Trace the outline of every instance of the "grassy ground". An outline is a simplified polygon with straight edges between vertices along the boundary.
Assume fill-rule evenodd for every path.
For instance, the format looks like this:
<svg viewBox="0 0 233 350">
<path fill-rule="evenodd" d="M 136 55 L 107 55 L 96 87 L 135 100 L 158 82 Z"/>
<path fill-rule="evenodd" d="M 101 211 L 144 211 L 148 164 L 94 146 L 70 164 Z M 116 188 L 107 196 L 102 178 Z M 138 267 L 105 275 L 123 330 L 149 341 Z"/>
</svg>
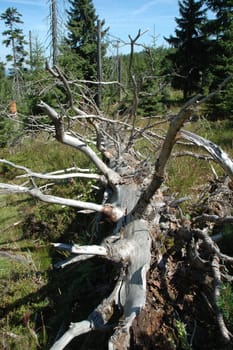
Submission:
<svg viewBox="0 0 233 350">
<path fill-rule="evenodd" d="M 189 195 L 194 195 L 198 191 L 200 186 L 206 183 L 213 178 L 213 172 L 211 167 L 213 167 L 219 177 L 224 174 L 221 168 L 213 162 L 207 162 L 188 157 L 177 158 L 172 158 L 169 163 L 168 170 L 168 184 L 170 188 L 180 196 Z M 211 122 L 204 120 L 194 123 L 189 123 L 185 125 L 185 129 L 194 132 L 203 137 L 215 143 L 231 156 L 233 155 L 233 147 L 232 122 L 228 121 L 221 121 Z M 195 147 L 189 147 L 188 150 L 193 152 L 205 154 L 205 152 Z M 176 150 L 180 150 L 180 147 L 176 147 Z"/>
<path fill-rule="evenodd" d="M 63 237 L 64 232 L 73 236 L 68 230 L 72 231 L 72 223 L 75 217 L 75 210 L 58 206 L 47 205 L 27 196 L 11 195 L 0 195 L 0 283 L 1 287 L 0 308 L 0 349 L 37 349 L 39 343 L 41 348 L 45 348 L 47 341 L 47 326 L 44 322 L 44 318 L 48 311 L 54 312 L 53 306 L 55 295 L 59 300 L 59 295 L 67 280 L 60 281 L 60 276 L 50 274 L 54 256 L 49 243 Z M 28 138 L 14 148 L 0 150 L 0 157 L 40 172 L 57 170 L 76 165 L 80 167 L 87 167 L 88 163 L 83 157 L 77 156 L 74 150 L 62 146 L 57 142 L 51 139 L 47 139 L 45 135 L 41 135 L 37 138 Z M 59 194 L 69 197 L 84 192 L 86 185 L 77 181 L 71 187 L 64 181 L 53 186 L 59 188 Z M 4 165 L 0 165 L 1 182 L 10 182 L 18 171 L 13 168 Z M 56 317 L 50 317 L 56 323 Z M 87 197 L 90 190 L 86 190 Z"/>
<path fill-rule="evenodd" d="M 53 333 L 52 328 L 71 311 L 68 307 L 80 286 L 82 279 L 86 279 L 90 272 L 96 265 L 87 264 L 78 271 L 72 268 L 62 274 L 50 271 L 53 261 L 60 258 L 50 248 L 50 241 L 67 240 L 84 241 L 86 221 L 76 223 L 76 212 L 70 209 L 46 205 L 26 196 L 7 195 L 0 195 L 0 283 L 1 287 L 0 304 L 0 348 L 13 349 L 35 349 L 39 348 L 45 349 L 48 342 L 48 333 Z M 28 167 L 36 171 L 51 171 L 72 166 L 87 167 L 89 163 L 82 157 L 78 156 L 74 150 L 63 146 L 51 139 L 47 139 L 45 135 L 41 135 L 37 138 L 28 138 L 12 149 L 0 149 L 0 157 Z M 195 196 L 199 186 L 209 180 L 212 176 L 211 168 L 209 163 L 200 161 L 190 158 L 175 158 L 170 160 L 168 168 L 167 184 L 172 192 L 178 196 L 189 195 Z M 186 127 L 215 142 L 222 146 L 224 150 L 232 154 L 232 130 L 229 122 L 218 122 L 212 123 L 205 121 L 187 124 Z M 65 181 L 55 186 L 60 195 L 69 197 L 85 193 L 85 198 L 90 198 L 91 194 L 86 185 L 77 181 L 72 187 Z M 11 181 L 16 173 L 15 169 L 4 166 L 0 166 L 1 181 Z M 69 305 L 62 306 L 62 302 L 65 298 Z M 49 312 L 50 322 L 44 322 Z M 218 174 L 223 174 L 219 168 L 215 167 Z M 78 226 L 81 231 L 76 231 Z M 71 287 L 67 290 L 67 285 Z M 55 313 L 59 309 L 59 314 Z"/>
</svg>

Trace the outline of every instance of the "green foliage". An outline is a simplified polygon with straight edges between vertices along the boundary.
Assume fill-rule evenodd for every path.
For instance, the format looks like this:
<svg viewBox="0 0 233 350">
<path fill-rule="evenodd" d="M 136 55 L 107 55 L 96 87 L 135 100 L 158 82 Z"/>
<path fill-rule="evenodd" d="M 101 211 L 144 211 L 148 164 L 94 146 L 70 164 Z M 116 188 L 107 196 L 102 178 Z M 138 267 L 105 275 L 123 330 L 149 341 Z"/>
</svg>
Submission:
<svg viewBox="0 0 233 350">
<path fill-rule="evenodd" d="M 11 96 L 12 83 L 10 78 L 6 75 L 5 67 L 4 63 L 0 62 L 0 106 L 1 110 L 0 119 L 0 141 L 1 147 L 6 144 L 7 138 L 8 137 L 9 137 L 10 122 L 5 117 L 5 112 L 7 112 L 9 107 L 8 104 L 10 101 L 12 97 Z"/>
<path fill-rule="evenodd" d="M 10 144 L 11 140 L 13 139 L 15 135 L 14 130 L 15 125 L 14 121 L 6 117 L 4 119 L 4 116 L 0 116 L 0 147 L 4 147 Z"/>
<path fill-rule="evenodd" d="M 187 335 L 186 327 L 184 323 L 178 320 L 176 320 L 175 324 L 178 337 L 181 344 L 181 349 L 184 350 L 191 350 L 191 347 L 188 342 Z"/>
<path fill-rule="evenodd" d="M 12 244 L 8 241 L 7 246 L 2 244 L 1 249 L 7 248 L 9 250 L 14 247 L 13 257 L 18 250 L 18 254 L 26 260 L 20 263 L 13 259 L 5 258 L 0 259 L 1 266 L 0 275 L 1 290 L 0 307 L 0 325 L 1 329 L 0 336 L 0 344 L 3 344 L 4 339 L 11 349 L 23 349 L 23 344 L 31 343 L 30 349 L 37 348 L 33 345 L 37 342 L 31 338 L 29 330 L 25 323 L 25 318 L 27 314 L 30 316 L 30 328 L 39 333 L 39 329 L 35 329 L 35 325 L 39 323 L 43 311 L 49 304 L 49 299 L 47 295 L 42 292 L 44 287 L 48 282 L 48 273 L 51 262 L 51 258 L 48 254 L 47 248 L 46 261 L 42 261 L 44 256 L 40 254 L 40 262 L 37 266 L 34 259 L 35 254 L 40 250 L 39 244 L 35 242 L 31 242 L 29 253 L 29 241 L 25 242 L 27 251 L 23 252 L 24 248 L 19 245 L 15 240 Z M 7 332 L 17 335 L 8 339 Z"/>
<path fill-rule="evenodd" d="M 216 90 L 222 81 L 231 74 L 233 74 L 233 6 L 232 1 L 226 1 L 206 0 L 205 2 L 214 13 L 215 16 L 209 20 L 206 27 L 206 31 L 211 39 L 209 49 L 211 58 L 209 62 L 211 75 L 210 76 L 209 87 L 211 91 Z M 221 94 L 213 97 L 207 105 L 207 113 L 208 117 L 214 120 L 221 118 L 232 118 L 233 108 L 232 99 L 233 83 L 231 80 L 222 90 Z"/>
<path fill-rule="evenodd" d="M 39 73 L 41 74 L 45 67 L 45 56 L 44 49 L 42 44 L 36 36 L 35 40 L 32 40 L 31 46 L 32 52 L 31 50 L 30 65 L 31 71 L 38 74 Z M 34 76 L 33 74 L 32 77 Z"/>
<path fill-rule="evenodd" d="M 167 57 L 172 61 L 175 74 L 172 81 L 174 89 L 182 89 L 185 99 L 194 93 L 208 93 L 216 90 L 221 82 L 228 76 L 233 73 L 233 7 L 231 1 L 220 1 L 210 0 L 204 1 L 184 0 L 179 2 L 180 10 L 180 18 L 176 18 L 177 28 L 175 31 L 175 36 L 171 36 L 165 40 L 176 50 Z M 231 118 L 233 109 L 232 98 L 233 84 L 231 80 L 222 90 L 221 94 L 216 95 L 210 100 L 206 106 L 206 115 L 214 120 L 221 118 Z M 206 16 L 207 9 L 211 9 L 215 16 L 208 19 Z"/>
<path fill-rule="evenodd" d="M 162 47 L 158 47 L 136 54 L 137 61 L 134 67 L 135 75 L 138 79 L 139 93 L 139 113 L 145 116 L 149 116 L 166 111 L 167 105 L 169 98 L 169 81 L 168 74 L 170 71 L 169 63 L 166 57 L 169 51 L 169 50 Z"/>
<path fill-rule="evenodd" d="M 182 89 L 185 99 L 194 92 L 202 91 L 203 85 L 203 81 L 208 67 L 207 65 L 209 52 L 208 51 L 207 38 L 203 30 L 203 27 L 206 22 L 206 9 L 201 8 L 203 1 L 188 0 L 179 1 L 180 18 L 176 18 L 177 28 L 175 31 L 175 36 L 171 36 L 166 39 L 169 44 L 176 49 L 174 53 L 169 54 L 168 58 L 172 61 L 175 73 L 173 80 L 173 85 L 175 88 Z"/>
<path fill-rule="evenodd" d="M 221 294 L 218 300 L 218 306 L 221 310 L 225 319 L 229 326 L 231 331 L 233 330 L 233 291 L 232 287 L 230 283 L 224 283 L 222 286 L 221 290 Z"/>
<path fill-rule="evenodd" d="M 9 71 L 11 79 L 11 99 L 18 101 L 23 94 L 24 90 L 23 81 L 24 65 L 27 54 L 24 47 L 27 43 L 22 29 L 18 28 L 18 24 L 22 24 L 23 22 L 21 19 L 22 15 L 16 10 L 18 9 L 11 7 L 13 8 L 7 8 L 5 12 L 1 14 L 0 19 L 4 21 L 5 25 L 9 28 L 1 34 L 7 38 L 2 43 L 7 47 L 11 47 L 12 54 L 5 55 L 7 62 L 12 62 L 12 65 Z"/>
<path fill-rule="evenodd" d="M 165 58 L 170 49 L 159 47 L 157 48 L 149 48 L 141 52 L 135 53 L 133 59 L 131 67 L 131 72 L 135 78 L 135 81 L 137 85 L 138 100 L 138 108 L 137 113 L 144 116 L 150 116 L 155 114 L 164 112 L 166 110 L 168 101 L 170 97 L 170 89 L 168 73 L 171 71 L 170 62 Z M 105 57 L 104 62 L 104 81 L 119 81 L 125 88 L 121 90 L 121 97 L 120 94 L 120 87 L 117 85 L 111 85 L 104 88 L 105 105 L 111 110 L 117 108 L 120 113 L 124 113 L 132 104 L 134 87 L 129 77 L 130 55 L 124 55 L 117 57 Z"/>
<path fill-rule="evenodd" d="M 172 159 L 169 163 L 168 168 L 168 177 L 167 182 L 169 186 L 177 193 L 182 197 L 187 195 L 191 190 L 194 194 L 196 189 L 203 183 L 203 179 L 205 183 L 209 175 L 210 179 L 211 174 L 209 165 L 202 161 L 199 161 L 185 156 L 182 160 L 179 158 Z"/>
<path fill-rule="evenodd" d="M 98 35 L 97 28 L 97 17 L 92 0 L 79 0 L 77 1 L 69 0 L 71 7 L 67 12 L 68 16 L 67 28 L 68 30 L 67 38 L 65 40 L 63 51 L 63 55 L 60 60 L 62 67 L 67 66 L 66 60 L 69 62 L 69 71 L 74 73 L 77 79 L 78 78 L 89 80 L 96 80 L 97 74 L 97 39 Z M 102 37 L 106 34 L 106 30 L 102 30 Z M 67 48 L 69 53 L 67 56 Z M 104 24 L 102 21 L 102 28 Z"/>
<path fill-rule="evenodd" d="M 2 35 L 7 37 L 3 40 L 3 44 L 7 47 L 11 46 L 12 51 L 12 55 L 9 55 L 9 61 L 13 61 L 13 65 L 14 69 L 22 67 L 27 53 L 24 49 L 24 45 L 26 45 L 25 37 L 22 30 L 17 27 L 18 24 L 23 24 L 23 21 L 21 19 L 22 15 L 18 12 L 16 8 L 10 7 L 12 8 L 7 8 L 5 12 L 1 14 L 0 19 L 4 21 L 5 25 L 10 29 L 3 31 Z M 15 75 L 15 70 L 14 73 Z"/>
</svg>

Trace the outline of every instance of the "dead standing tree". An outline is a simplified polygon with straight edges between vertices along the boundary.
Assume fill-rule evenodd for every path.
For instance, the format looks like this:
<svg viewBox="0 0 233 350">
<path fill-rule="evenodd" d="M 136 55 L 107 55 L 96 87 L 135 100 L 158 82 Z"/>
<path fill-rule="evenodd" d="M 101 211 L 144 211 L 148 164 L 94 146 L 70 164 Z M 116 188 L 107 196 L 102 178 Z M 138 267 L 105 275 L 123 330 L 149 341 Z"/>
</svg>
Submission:
<svg viewBox="0 0 233 350">
<path fill-rule="evenodd" d="M 81 135 L 77 128 L 75 132 L 65 128 L 66 115 L 58 113 L 55 109 L 42 101 L 39 106 L 53 123 L 55 136 L 58 141 L 77 150 L 84 153 L 96 167 L 98 174 L 88 174 L 73 168 L 67 173 L 54 173 L 42 174 L 33 172 L 25 167 L 18 166 L 5 160 L 0 161 L 20 169 L 26 173 L 20 177 L 30 177 L 32 186 L 28 187 L 14 184 L 0 183 L 1 192 L 20 193 L 26 193 L 45 202 L 69 206 L 78 208 L 85 212 L 97 212 L 113 224 L 112 233 L 102 241 L 101 245 L 90 245 L 85 246 L 54 243 L 56 249 L 67 250 L 73 255 L 58 267 L 63 267 L 70 263 L 76 263 L 97 256 L 119 264 L 119 274 L 114 288 L 110 295 L 105 299 L 91 312 L 86 320 L 72 324 L 54 344 L 51 349 L 56 350 L 64 349 L 75 337 L 94 330 L 104 330 L 111 326 L 110 321 L 116 309 L 120 310 L 121 314 L 118 326 L 114 325 L 114 329 L 108 343 L 111 350 L 127 349 L 130 345 L 130 329 L 134 321 L 146 304 L 147 290 L 147 273 L 150 266 L 152 241 L 156 238 L 153 231 L 164 232 L 164 224 L 160 219 L 169 206 L 173 205 L 169 199 L 165 199 L 161 186 L 165 179 L 166 166 L 177 141 L 183 138 L 205 149 L 210 155 L 212 160 L 221 165 L 229 178 L 233 180 L 233 162 L 218 146 L 204 139 L 186 131 L 180 131 L 184 123 L 191 115 L 194 108 L 198 107 L 205 99 L 196 97 L 187 102 L 183 107 L 172 119 L 162 143 L 156 139 L 156 134 L 152 129 L 152 124 L 142 127 L 137 127 L 134 119 L 133 125 L 123 120 L 112 120 L 104 116 L 97 107 L 92 105 L 92 113 L 85 112 L 76 106 L 71 87 L 72 83 L 67 80 L 58 68 L 54 67 L 50 71 L 59 84 L 62 83 L 68 99 L 68 104 L 73 112 L 72 123 L 79 122 L 84 122 L 95 131 L 96 151 L 88 145 L 87 137 Z M 217 305 L 217 300 L 220 292 L 221 280 L 220 261 L 232 265 L 233 259 L 223 254 L 209 237 L 208 232 L 210 226 L 208 222 L 229 220 L 233 220 L 231 216 L 203 217 L 190 222 L 178 217 L 174 219 L 167 215 L 167 221 L 175 223 L 176 236 L 183 242 L 183 247 L 190 263 L 197 268 L 202 269 L 213 278 L 213 285 L 212 304 L 221 333 L 225 342 L 229 344 L 232 337 L 225 324 L 221 313 Z M 71 177 L 90 178 L 99 180 L 104 188 L 103 200 L 101 204 L 92 203 L 49 195 L 37 185 L 38 179 L 59 179 Z M 139 138 L 144 138 L 157 149 L 157 156 L 154 164 L 142 159 L 142 155 L 134 149 L 135 144 Z M 166 265 L 166 261 L 158 251 L 157 263 Z M 202 255 L 203 248 L 208 256 L 209 260 L 204 260 Z M 91 104 L 91 100 L 83 95 L 84 102 Z M 198 227 L 198 222 L 205 221 L 206 225 Z"/>
</svg>

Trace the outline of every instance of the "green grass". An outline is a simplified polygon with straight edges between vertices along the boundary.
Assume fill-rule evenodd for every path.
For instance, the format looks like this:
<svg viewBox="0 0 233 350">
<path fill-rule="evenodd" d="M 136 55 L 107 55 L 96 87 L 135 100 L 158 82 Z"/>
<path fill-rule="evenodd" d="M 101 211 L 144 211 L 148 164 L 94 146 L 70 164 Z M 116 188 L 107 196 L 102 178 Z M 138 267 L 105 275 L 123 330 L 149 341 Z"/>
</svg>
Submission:
<svg viewBox="0 0 233 350">
<path fill-rule="evenodd" d="M 56 205 L 47 205 L 25 195 L 0 195 L 0 251 L 10 254 L 11 258 L 0 254 L 0 284 L 1 288 L 0 309 L 0 348 L 5 348 L 21 350 L 28 349 L 32 350 L 38 348 L 38 341 L 42 349 L 46 348 L 47 336 L 47 327 L 44 320 L 49 310 L 53 310 L 53 298 L 58 293 L 60 282 L 55 282 L 51 269 L 55 255 L 50 245 L 50 241 L 55 241 L 64 234 L 75 218 L 76 211 Z M 90 162 L 83 156 L 73 149 L 62 145 L 53 139 L 42 134 L 35 138 L 27 138 L 16 147 L 8 149 L 0 149 L 0 157 L 25 166 L 37 172 L 52 171 L 73 166 L 87 168 Z M 88 187 L 81 182 L 75 182 L 72 188 L 65 181 L 53 187 L 52 192 L 62 196 L 69 197 L 84 193 L 84 199 L 91 195 L 89 183 Z M 25 179 L 17 180 L 13 177 L 21 172 L 12 167 L 0 164 L 1 182 L 11 182 L 19 184 L 23 183 Z M 25 323 L 25 317 L 30 314 L 30 328 Z M 14 256 L 23 258 L 23 262 L 18 262 Z M 68 284 L 64 279 L 65 288 Z M 70 233 L 71 238 L 74 233 Z"/>
<path fill-rule="evenodd" d="M 213 173 L 211 167 L 212 164 L 218 176 L 222 176 L 224 173 L 220 166 L 213 162 L 210 163 L 202 160 L 198 160 L 189 156 L 185 156 L 183 157 L 171 158 L 168 165 L 168 179 L 167 183 L 172 190 L 172 191 L 176 192 L 181 196 L 190 194 L 195 196 L 195 193 L 199 191 L 199 186 L 205 184 L 211 179 L 213 179 Z M 202 119 L 200 122 L 186 124 L 185 129 L 195 133 L 215 143 L 231 156 L 233 154 L 232 143 L 232 128 L 230 127 L 231 123 L 228 121 L 222 121 L 210 122 Z M 200 148 L 196 147 L 190 147 L 186 150 L 199 154 L 206 154 L 206 152 Z M 181 150 L 182 146 L 175 146 L 177 151 Z"/>
</svg>

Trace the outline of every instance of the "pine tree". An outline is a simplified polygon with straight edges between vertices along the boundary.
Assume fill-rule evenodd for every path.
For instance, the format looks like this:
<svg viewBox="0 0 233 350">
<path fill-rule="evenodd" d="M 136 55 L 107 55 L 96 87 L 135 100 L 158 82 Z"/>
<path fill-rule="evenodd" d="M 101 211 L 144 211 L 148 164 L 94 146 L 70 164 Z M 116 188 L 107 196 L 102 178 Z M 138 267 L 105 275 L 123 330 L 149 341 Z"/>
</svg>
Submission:
<svg viewBox="0 0 233 350">
<path fill-rule="evenodd" d="M 68 20 L 67 24 L 68 34 L 65 43 L 65 48 L 67 51 L 67 44 L 71 51 L 68 57 L 63 57 L 63 65 L 66 64 L 66 60 L 68 60 L 70 69 L 75 73 L 76 77 L 88 80 L 95 80 L 97 75 L 97 22 L 98 17 L 96 14 L 92 0 L 69 0 L 71 7 L 67 12 L 68 14 Z M 106 31 L 103 31 L 102 36 L 106 34 Z M 102 21 L 102 26 L 105 24 Z"/>
<path fill-rule="evenodd" d="M 175 32 L 175 36 L 170 36 L 169 38 L 165 38 L 168 43 L 175 49 L 174 53 L 169 55 L 169 57 L 172 61 L 176 75 L 173 81 L 174 87 L 182 90 L 185 99 L 194 92 L 200 91 L 203 87 L 204 83 L 203 79 L 206 68 L 206 63 L 208 58 L 207 43 L 207 38 L 203 31 L 203 26 L 206 21 L 206 9 L 202 9 L 203 1 L 188 0 L 179 1 L 179 6 L 180 18 L 175 18 L 177 25 Z"/>
</svg>

